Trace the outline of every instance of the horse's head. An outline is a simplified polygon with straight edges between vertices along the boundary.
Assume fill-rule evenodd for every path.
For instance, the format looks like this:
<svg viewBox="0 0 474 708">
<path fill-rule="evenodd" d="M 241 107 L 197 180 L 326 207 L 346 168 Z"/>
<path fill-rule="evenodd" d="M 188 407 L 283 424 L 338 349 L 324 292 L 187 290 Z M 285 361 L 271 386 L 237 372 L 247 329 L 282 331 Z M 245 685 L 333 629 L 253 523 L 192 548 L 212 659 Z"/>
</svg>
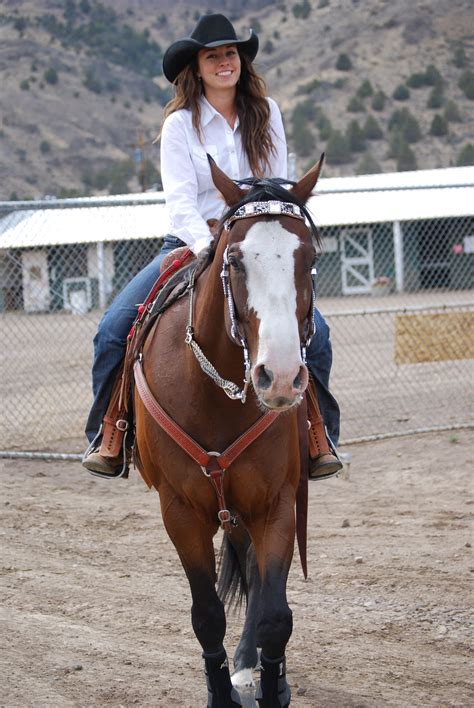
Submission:
<svg viewBox="0 0 474 708">
<path fill-rule="evenodd" d="M 315 260 L 319 238 L 305 205 L 317 181 L 323 163 L 322 159 L 295 185 L 289 190 L 284 189 L 280 180 L 253 180 L 250 189 L 244 190 L 231 180 L 210 160 L 214 183 L 223 196 L 229 208 L 222 220 L 227 245 L 224 254 L 223 279 L 229 302 L 226 318 L 226 327 L 231 338 L 247 347 L 250 355 L 252 383 L 259 400 L 267 408 L 284 410 L 298 403 L 308 383 L 308 373 L 304 360 L 305 345 L 313 333 L 313 314 L 314 300 L 311 270 Z"/>
</svg>

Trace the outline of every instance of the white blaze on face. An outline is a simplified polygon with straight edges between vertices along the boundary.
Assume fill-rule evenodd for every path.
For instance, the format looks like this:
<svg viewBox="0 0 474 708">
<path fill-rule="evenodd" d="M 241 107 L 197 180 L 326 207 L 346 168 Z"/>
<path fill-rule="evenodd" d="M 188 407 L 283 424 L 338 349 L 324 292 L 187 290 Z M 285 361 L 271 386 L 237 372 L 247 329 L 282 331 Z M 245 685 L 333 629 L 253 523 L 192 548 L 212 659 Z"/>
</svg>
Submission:
<svg viewBox="0 0 474 708">
<path fill-rule="evenodd" d="M 297 298 L 295 282 L 295 252 L 299 246 L 299 239 L 295 234 L 287 231 L 277 222 L 259 222 L 251 227 L 240 247 L 246 272 L 246 282 L 248 293 L 248 308 L 253 309 L 260 322 L 257 361 L 253 362 L 254 366 L 263 364 L 277 376 L 294 374 L 301 362 L 300 340 L 296 315 Z"/>
</svg>

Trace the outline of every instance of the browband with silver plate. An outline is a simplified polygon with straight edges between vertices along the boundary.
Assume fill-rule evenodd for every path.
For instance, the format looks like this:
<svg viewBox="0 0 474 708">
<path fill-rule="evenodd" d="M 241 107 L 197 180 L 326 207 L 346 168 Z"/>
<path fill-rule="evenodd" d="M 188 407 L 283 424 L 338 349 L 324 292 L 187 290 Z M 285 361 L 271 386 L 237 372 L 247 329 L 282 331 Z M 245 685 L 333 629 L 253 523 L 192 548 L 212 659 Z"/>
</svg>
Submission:
<svg viewBox="0 0 474 708">
<path fill-rule="evenodd" d="M 296 204 L 289 202 L 274 201 L 260 201 L 250 202 L 238 208 L 224 223 L 224 228 L 228 230 L 233 221 L 240 219 L 266 215 L 284 215 L 305 221 L 305 216 L 301 208 Z"/>
</svg>

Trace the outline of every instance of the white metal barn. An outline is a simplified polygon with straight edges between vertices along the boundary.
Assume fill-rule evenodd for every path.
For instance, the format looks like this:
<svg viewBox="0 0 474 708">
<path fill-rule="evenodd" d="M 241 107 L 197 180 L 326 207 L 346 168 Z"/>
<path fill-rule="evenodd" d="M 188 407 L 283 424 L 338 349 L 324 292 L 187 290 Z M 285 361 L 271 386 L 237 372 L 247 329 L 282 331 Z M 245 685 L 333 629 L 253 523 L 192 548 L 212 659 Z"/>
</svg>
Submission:
<svg viewBox="0 0 474 708">
<path fill-rule="evenodd" d="M 318 183 L 317 194 L 310 199 L 309 206 L 323 234 L 324 252 L 319 269 L 319 295 L 351 295 L 368 293 L 377 281 L 389 282 L 391 289 L 398 292 L 426 287 L 472 287 L 474 184 L 474 166 L 422 171 L 324 179 Z M 0 203 L 0 309 L 23 309 L 29 312 L 43 312 L 55 309 L 82 311 L 97 307 L 103 309 L 110 298 L 156 252 L 158 239 L 169 231 L 169 220 L 162 193 L 71 200 Z M 138 242 L 150 242 L 150 251 L 131 269 L 130 249 L 118 249 L 119 244 Z M 132 252 L 135 259 L 144 247 Z"/>
</svg>

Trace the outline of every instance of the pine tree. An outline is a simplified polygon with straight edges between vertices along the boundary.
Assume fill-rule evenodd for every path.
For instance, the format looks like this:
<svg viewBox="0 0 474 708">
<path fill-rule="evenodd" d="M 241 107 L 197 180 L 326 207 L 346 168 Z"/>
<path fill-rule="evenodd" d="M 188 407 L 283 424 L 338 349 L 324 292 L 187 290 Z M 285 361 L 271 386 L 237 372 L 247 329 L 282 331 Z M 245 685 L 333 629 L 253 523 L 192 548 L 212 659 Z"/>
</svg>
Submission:
<svg viewBox="0 0 474 708">
<path fill-rule="evenodd" d="M 363 152 L 366 146 L 365 142 L 365 138 L 362 130 L 359 124 L 356 120 L 352 120 L 349 125 L 346 132 L 346 136 L 351 152 Z"/>
<path fill-rule="evenodd" d="M 363 129 L 363 133 L 366 139 L 371 140 L 378 140 L 383 138 L 383 132 L 378 122 L 373 116 L 369 115 L 366 121 Z"/>
<path fill-rule="evenodd" d="M 448 126 L 447 122 L 443 116 L 439 114 L 436 114 L 433 119 L 430 130 L 430 134 L 434 136 L 445 136 L 448 132 Z"/>
<path fill-rule="evenodd" d="M 350 148 L 346 137 L 336 130 L 332 132 L 326 147 L 326 157 L 328 164 L 346 164 L 352 160 Z"/>
<path fill-rule="evenodd" d="M 468 143 L 468 144 L 464 146 L 458 155 L 456 163 L 457 166 L 474 166 L 474 146 L 472 143 Z"/>
</svg>

